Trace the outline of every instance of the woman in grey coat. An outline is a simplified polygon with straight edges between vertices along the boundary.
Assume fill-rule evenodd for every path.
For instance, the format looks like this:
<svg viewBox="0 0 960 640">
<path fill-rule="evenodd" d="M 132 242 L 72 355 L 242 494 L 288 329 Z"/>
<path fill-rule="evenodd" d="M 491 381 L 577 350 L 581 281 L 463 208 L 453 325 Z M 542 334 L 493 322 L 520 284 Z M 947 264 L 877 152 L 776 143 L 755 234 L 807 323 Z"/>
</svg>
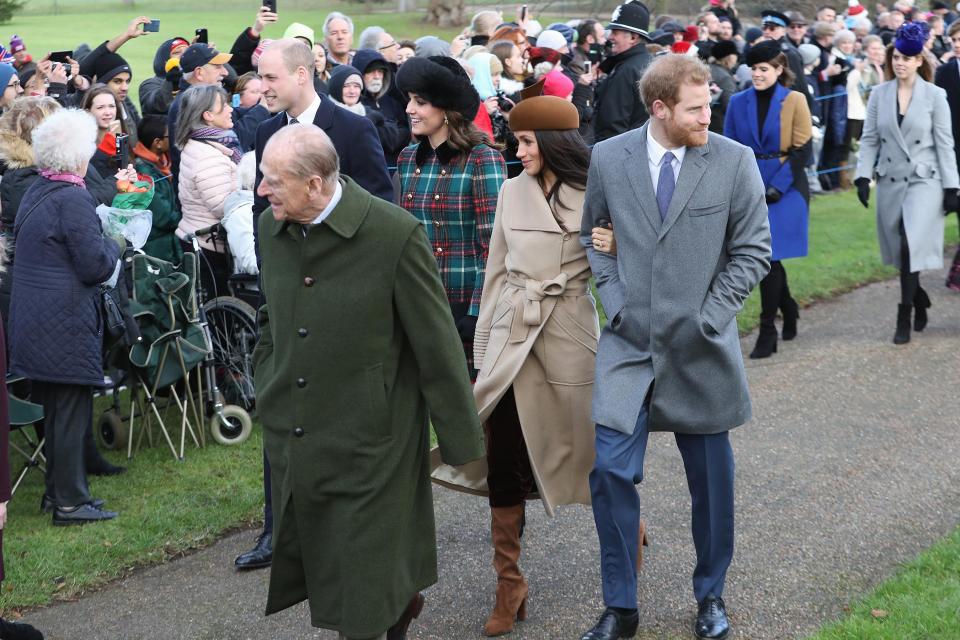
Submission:
<svg viewBox="0 0 960 640">
<path fill-rule="evenodd" d="M 956 189 L 960 188 L 951 129 L 951 115 L 944 90 L 931 83 L 932 69 L 923 55 L 923 45 L 929 35 L 925 23 L 906 23 L 897 32 L 895 43 L 888 48 L 886 71 L 888 81 L 874 87 L 869 98 L 855 182 L 861 204 L 868 206 L 871 177 L 876 173 L 878 234 L 883 262 L 900 268 L 901 293 L 894 344 L 909 343 L 913 315 L 913 330 L 922 331 L 927 323 L 927 310 L 932 304 L 919 282 L 919 271 L 943 268 L 944 213 L 960 208 Z"/>
</svg>

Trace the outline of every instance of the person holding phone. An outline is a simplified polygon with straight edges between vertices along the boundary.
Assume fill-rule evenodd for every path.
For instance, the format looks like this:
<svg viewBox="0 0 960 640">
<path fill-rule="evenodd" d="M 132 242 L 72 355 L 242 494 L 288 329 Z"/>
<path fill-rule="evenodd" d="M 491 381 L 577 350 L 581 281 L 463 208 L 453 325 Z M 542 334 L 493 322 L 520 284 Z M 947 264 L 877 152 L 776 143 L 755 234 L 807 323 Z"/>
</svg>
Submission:
<svg viewBox="0 0 960 640">
<path fill-rule="evenodd" d="M 178 61 L 190 43 L 185 38 L 175 37 L 166 40 L 157 47 L 154 57 L 153 66 L 154 77 L 148 78 L 141 83 L 138 90 L 140 103 L 143 115 L 159 115 L 166 116 L 179 88 L 182 73 Z M 172 59 L 174 64 L 168 64 Z"/>
</svg>

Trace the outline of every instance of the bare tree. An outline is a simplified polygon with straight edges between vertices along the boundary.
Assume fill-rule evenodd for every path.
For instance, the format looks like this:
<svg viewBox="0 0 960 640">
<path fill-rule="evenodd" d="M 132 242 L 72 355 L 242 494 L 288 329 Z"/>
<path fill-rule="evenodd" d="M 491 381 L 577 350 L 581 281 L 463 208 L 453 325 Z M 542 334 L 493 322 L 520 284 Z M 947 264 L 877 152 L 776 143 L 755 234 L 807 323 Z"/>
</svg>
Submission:
<svg viewBox="0 0 960 640">
<path fill-rule="evenodd" d="M 436 25 L 442 28 L 447 28 L 462 25 L 465 21 L 465 13 L 464 0 L 430 0 L 425 21 Z"/>
</svg>

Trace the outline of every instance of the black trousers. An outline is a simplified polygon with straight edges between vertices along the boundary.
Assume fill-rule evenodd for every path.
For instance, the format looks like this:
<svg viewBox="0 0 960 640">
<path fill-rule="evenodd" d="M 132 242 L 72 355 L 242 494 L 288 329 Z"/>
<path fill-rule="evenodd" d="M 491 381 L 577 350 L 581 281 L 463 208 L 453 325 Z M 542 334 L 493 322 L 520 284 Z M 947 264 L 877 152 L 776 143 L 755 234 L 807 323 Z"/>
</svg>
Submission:
<svg viewBox="0 0 960 640">
<path fill-rule="evenodd" d="M 910 251 L 907 235 L 902 217 L 899 228 L 900 232 L 900 241 L 901 263 L 900 275 L 901 295 L 901 304 L 908 305 L 912 305 L 919 286 L 919 272 L 911 272 Z"/>
<path fill-rule="evenodd" d="M 86 431 L 92 430 L 93 410 L 92 390 L 91 386 L 32 381 L 32 399 L 43 406 L 44 413 L 46 472 L 46 491 L 58 507 L 71 507 L 88 503 L 91 499 L 87 480 L 84 443 Z"/>
<path fill-rule="evenodd" d="M 536 487 L 528 452 L 521 427 L 512 386 L 500 401 L 484 425 L 486 431 L 488 474 L 489 502 L 491 508 L 516 506 L 523 503 L 529 495 L 535 492 Z"/>
</svg>

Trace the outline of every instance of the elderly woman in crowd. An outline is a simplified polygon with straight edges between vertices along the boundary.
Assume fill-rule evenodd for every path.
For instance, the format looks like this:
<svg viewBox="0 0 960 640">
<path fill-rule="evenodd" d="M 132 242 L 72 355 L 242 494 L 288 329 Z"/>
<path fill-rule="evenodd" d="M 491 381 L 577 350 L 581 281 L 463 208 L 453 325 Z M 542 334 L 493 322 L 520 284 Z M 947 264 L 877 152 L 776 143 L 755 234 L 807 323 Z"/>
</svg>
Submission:
<svg viewBox="0 0 960 640">
<path fill-rule="evenodd" d="M 176 128 L 177 138 L 174 142 L 181 151 L 180 172 L 178 184 L 181 209 L 181 218 L 176 234 L 181 240 L 185 251 L 193 251 L 187 238 L 197 230 L 219 223 L 224 213 L 224 201 L 237 187 L 237 167 L 242 156 L 239 141 L 233 129 L 232 109 L 226 92 L 220 86 L 192 86 L 178 98 L 180 108 Z M 227 291 L 227 282 L 230 272 L 226 245 L 204 236 L 200 242 L 205 265 L 201 267 L 201 281 L 209 296 L 219 295 Z"/>
<path fill-rule="evenodd" d="M 876 175 L 877 191 L 877 227 L 883 263 L 900 268 L 900 294 L 894 344 L 910 342 L 912 317 L 914 331 L 923 331 L 928 321 L 929 297 L 920 285 L 919 271 L 943 268 L 944 234 L 944 211 L 957 211 L 960 206 L 956 190 L 960 187 L 951 126 L 951 115 L 945 91 L 931 83 L 932 70 L 923 52 L 928 36 L 926 24 L 908 22 L 898 29 L 894 44 L 888 47 L 886 67 L 888 81 L 876 86 L 870 96 L 861 144 L 856 183 L 861 204 L 868 206 L 871 179 Z"/>
<path fill-rule="evenodd" d="M 115 518 L 117 513 L 103 510 L 103 502 L 90 495 L 84 458 L 84 433 L 92 431 L 93 409 L 92 387 L 103 385 L 102 354 L 104 321 L 101 315 L 99 284 L 108 280 L 119 267 L 121 248 L 114 240 L 104 237 L 95 209 L 96 202 L 84 187 L 84 176 L 96 146 L 97 128 L 93 117 L 80 110 L 60 110 L 46 118 L 32 133 L 33 150 L 40 176 L 23 196 L 14 230 L 18 251 L 14 265 L 10 315 L 11 371 L 33 381 L 32 398 L 44 407 L 46 444 L 46 496 L 51 502 L 54 525 L 69 525 Z"/>
</svg>

